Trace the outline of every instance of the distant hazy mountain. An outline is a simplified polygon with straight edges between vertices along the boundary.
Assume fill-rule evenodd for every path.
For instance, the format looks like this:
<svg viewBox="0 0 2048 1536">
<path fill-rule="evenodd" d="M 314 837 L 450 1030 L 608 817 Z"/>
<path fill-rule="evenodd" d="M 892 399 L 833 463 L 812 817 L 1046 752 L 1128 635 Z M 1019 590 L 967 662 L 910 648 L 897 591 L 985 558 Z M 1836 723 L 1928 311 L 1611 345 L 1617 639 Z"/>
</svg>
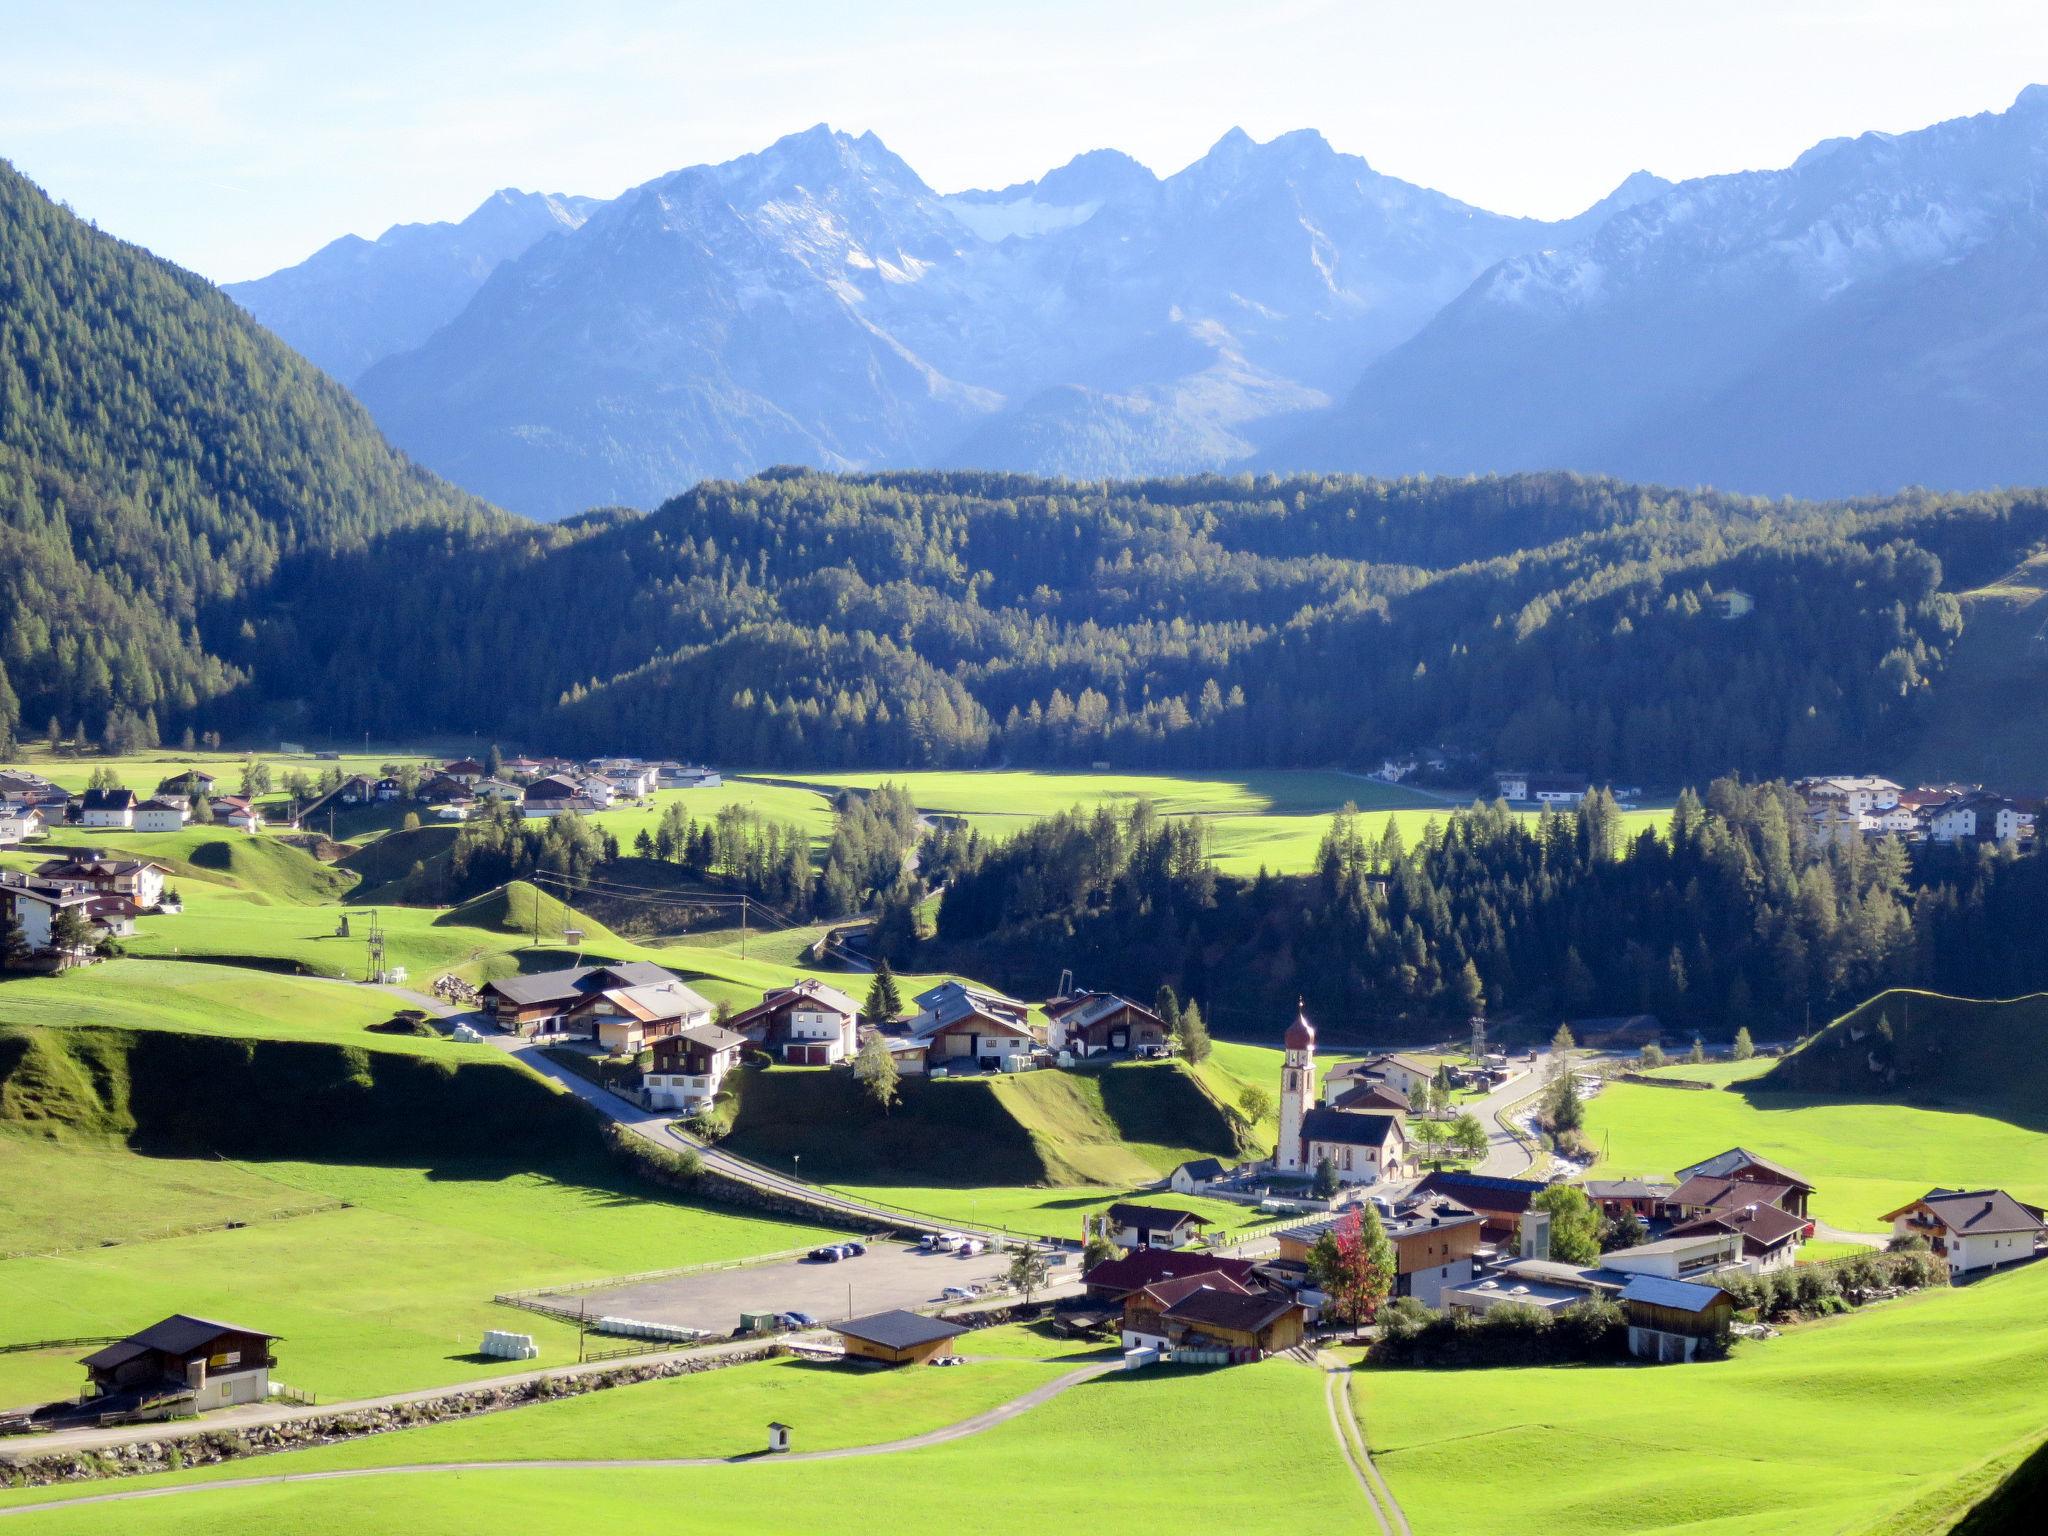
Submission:
<svg viewBox="0 0 2048 1536">
<path fill-rule="evenodd" d="M 561 236 L 505 255 L 461 304 L 447 282 L 396 325 L 330 253 L 236 294 L 315 357 L 376 357 L 356 386 L 392 439 L 424 462 L 510 507 L 549 517 L 607 501 L 647 506 L 693 481 L 795 460 L 829 468 L 948 464 L 1047 470 L 1083 476 L 1215 468 L 1258 449 L 1343 394 L 1371 359 L 1412 334 L 1494 260 L 1580 234 L 1652 187 L 1635 178 L 1597 208 L 1562 226 L 1497 216 L 1379 173 L 1307 131 L 1259 145 L 1235 130 L 1189 168 L 1164 180 L 1114 150 L 1086 154 L 1031 184 L 939 196 L 872 135 L 856 138 L 818 127 L 725 165 L 678 170 L 590 211 L 565 205 Z M 370 258 L 386 241 L 342 252 L 398 283 L 396 260 Z M 473 219 L 416 242 L 445 260 Z M 273 284 L 296 297 L 292 312 L 270 296 Z"/>
<path fill-rule="evenodd" d="M 1618 213 L 1575 245 L 1508 258 L 1486 273 L 1411 340 L 1375 361 L 1343 405 L 1261 458 L 1270 467 L 1466 472 L 1544 465 L 1770 493 L 1837 494 L 1887 490 L 1912 482 L 1960 489 L 2048 478 L 2048 88 L 2027 89 L 2009 111 L 1946 122 L 1918 132 L 1827 141 L 1785 169 L 1689 181 Z"/>
<path fill-rule="evenodd" d="M 226 285 L 226 291 L 251 314 L 336 378 L 351 383 L 380 358 L 415 348 L 462 310 L 495 267 L 550 234 L 578 229 L 598 200 L 504 189 L 493 194 L 463 221 L 393 226 L 374 241 L 344 235 L 301 263 L 257 280 Z"/>
</svg>

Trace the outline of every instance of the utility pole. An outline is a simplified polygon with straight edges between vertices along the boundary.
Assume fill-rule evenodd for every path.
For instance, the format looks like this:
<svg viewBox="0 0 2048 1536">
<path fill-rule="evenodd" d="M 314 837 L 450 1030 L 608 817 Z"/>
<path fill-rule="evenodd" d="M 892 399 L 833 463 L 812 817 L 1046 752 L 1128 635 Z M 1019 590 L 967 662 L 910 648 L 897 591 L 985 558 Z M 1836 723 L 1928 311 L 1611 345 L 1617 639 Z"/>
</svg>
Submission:
<svg viewBox="0 0 2048 1536">
<path fill-rule="evenodd" d="M 742 897 L 742 921 L 741 952 L 742 960 L 746 958 L 747 927 L 748 913 L 748 896 L 743 892 Z"/>
<path fill-rule="evenodd" d="M 533 895 L 533 914 L 532 947 L 537 949 L 539 945 L 540 907 L 540 888 L 537 877 L 531 884 Z"/>
</svg>

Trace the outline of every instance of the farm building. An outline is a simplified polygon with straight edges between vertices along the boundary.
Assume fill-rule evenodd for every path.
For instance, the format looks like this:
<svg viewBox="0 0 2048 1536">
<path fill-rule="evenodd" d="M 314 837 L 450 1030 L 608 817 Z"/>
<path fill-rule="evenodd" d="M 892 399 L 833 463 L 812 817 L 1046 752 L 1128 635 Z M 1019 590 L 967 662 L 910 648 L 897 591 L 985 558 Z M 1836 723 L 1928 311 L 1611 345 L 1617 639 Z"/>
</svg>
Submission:
<svg viewBox="0 0 2048 1536">
<path fill-rule="evenodd" d="M 236 1404 L 264 1401 L 269 1395 L 270 1346 L 276 1336 L 232 1324 L 177 1313 L 133 1335 L 102 1348 L 82 1360 L 88 1372 L 87 1395 L 108 1413 L 138 1419 L 159 1418 Z"/>
<path fill-rule="evenodd" d="M 1640 1358 L 1668 1362 L 1691 1361 L 1702 1343 L 1714 1342 L 1726 1336 L 1735 1310 L 1732 1295 L 1717 1286 L 1637 1275 L 1622 1291 L 1619 1297 L 1627 1317 L 1630 1352 Z"/>
<path fill-rule="evenodd" d="M 955 1354 L 952 1341 L 968 1330 L 959 1325 L 905 1310 L 891 1310 L 829 1325 L 832 1331 L 841 1337 L 847 1356 L 894 1365 L 925 1362 Z"/>
<path fill-rule="evenodd" d="M 1210 1286 L 1200 1286 L 1174 1302 L 1161 1313 L 1168 1343 L 1175 1348 L 1226 1350 L 1256 1357 L 1282 1352 L 1302 1343 L 1307 1308 L 1291 1297 L 1268 1291 L 1240 1294 Z"/>
<path fill-rule="evenodd" d="M 1674 1214 L 1696 1214 L 1718 1203 L 1728 1203 L 1734 1195 L 1725 1188 L 1716 1194 L 1707 1181 L 1715 1180 L 1769 1186 L 1769 1195 L 1750 1194 L 1747 1199 L 1763 1199 L 1797 1215 L 1805 1216 L 1814 1187 L 1805 1177 L 1739 1146 L 1675 1172 L 1680 1186 L 1670 1199 Z"/>
<path fill-rule="evenodd" d="M 1079 1055 L 1164 1048 L 1168 1037 L 1163 1020 L 1152 1010 L 1117 994 L 1082 990 L 1046 1003 L 1049 1047 Z"/>
<path fill-rule="evenodd" d="M 1513 1241 L 1519 1237 L 1521 1220 L 1534 1198 L 1548 1186 L 1539 1181 L 1441 1170 L 1426 1174 L 1413 1191 L 1417 1195 L 1442 1195 L 1482 1217 L 1482 1238 L 1488 1241 Z"/>
<path fill-rule="evenodd" d="M 501 1030 L 527 1035 L 560 1031 L 571 1007 L 593 994 L 612 989 L 681 984 L 679 978 L 652 962 L 630 961 L 503 978 L 487 983 L 479 991 L 480 1006 Z"/>
<path fill-rule="evenodd" d="M 680 1032 L 688 1026 L 708 1024 L 713 1011 L 710 1003 L 677 979 L 622 987 L 609 987 L 587 993 L 565 1010 L 563 1028 L 567 1033 L 591 1035 L 607 1052 L 616 1055 L 636 1055 L 650 1044 Z"/>
</svg>

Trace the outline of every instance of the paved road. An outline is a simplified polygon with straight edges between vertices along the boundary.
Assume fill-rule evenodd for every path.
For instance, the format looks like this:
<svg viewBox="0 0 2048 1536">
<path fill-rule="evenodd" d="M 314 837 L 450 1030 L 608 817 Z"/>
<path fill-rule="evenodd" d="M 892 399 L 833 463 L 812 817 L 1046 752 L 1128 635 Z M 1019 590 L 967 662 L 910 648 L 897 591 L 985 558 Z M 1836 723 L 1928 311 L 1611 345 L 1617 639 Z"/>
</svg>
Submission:
<svg viewBox="0 0 2048 1536">
<path fill-rule="evenodd" d="M 1488 1130 L 1490 1149 L 1474 1171 L 1491 1176 L 1526 1176 L 1534 1164 L 1534 1157 L 1527 1145 L 1502 1127 L 1499 1119 L 1508 1109 L 1540 1091 L 1548 1076 L 1551 1055 L 1546 1051 L 1533 1063 L 1518 1061 L 1511 1064 L 1512 1077 L 1481 1100 L 1462 1106 L 1478 1115 Z"/>
<path fill-rule="evenodd" d="M 558 1470 L 692 1468 L 843 1459 L 886 1455 L 943 1444 L 985 1432 L 1085 1382 L 1124 1367 L 1120 1359 L 1087 1364 L 1017 1398 L 949 1426 L 890 1442 L 827 1450 L 770 1455 L 755 1452 L 731 1457 L 508 1460 L 431 1462 L 313 1472 L 258 1475 L 178 1485 L 99 1492 L 76 1497 L 0 1508 L 0 1518 L 51 1509 L 165 1498 L 206 1491 L 424 1474 L 525 1470 Z"/>
</svg>

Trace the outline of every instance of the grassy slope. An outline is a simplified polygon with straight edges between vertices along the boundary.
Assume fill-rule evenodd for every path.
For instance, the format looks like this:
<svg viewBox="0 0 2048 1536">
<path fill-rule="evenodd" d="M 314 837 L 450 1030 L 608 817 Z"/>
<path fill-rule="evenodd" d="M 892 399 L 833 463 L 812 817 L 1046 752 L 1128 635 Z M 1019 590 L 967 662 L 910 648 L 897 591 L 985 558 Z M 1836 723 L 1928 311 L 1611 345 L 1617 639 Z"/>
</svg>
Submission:
<svg viewBox="0 0 2048 1536">
<path fill-rule="evenodd" d="M 2048 771 L 2048 714 L 2037 708 L 2013 707 L 2014 700 L 2035 697 L 2048 671 L 2048 644 L 2039 639 L 2048 625 L 2048 553 L 2021 564 L 1995 582 L 1961 595 L 1965 626 L 1932 697 L 1929 718 L 1917 739 L 1924 744 L 1904 769 L 1917 778 L 1975 780 L 2015 790 L 2037 786 Z"/>
<path fill-rule="evenodd" d="M 1745 1094 L 1741 1087 L 1770 1066 L 1766 1061 L 1733 1066 L 1668 1068 L 1669 1075 L 1730 1082 L 1722 1092 L 1689 1092 L 1613 1083 L 1588 1105 L 1588 1132 L 1608 1153 L 1598 1172 L 1605 1176 L 1663 1175 L 1736 1144 L 1783 1162 L 1817 1184 L 1813 1213 L 1829 1223 L 1853 1230 L 1878 1231 L 1878 1217 L 1936 1185 L 2003 1186 L 2023 1199 L 2048 1202 L 2048 1137 L 1988 1114 L 1779 1092 Z"/>
<path fill-rule="evenodd" d="M 2039 1440 L 2048 1363 L 2048 1269 L 2036 1266 L 1959 1290 L 1931 1293 L 1790 1332 L 1775 1341 L 1741 1346 L 1730 1361 L 1680 1368 L 1625 1366 L 1468 1372 L 1364 1372 L 1356 1379 L 1371 1449 L 1420 1532 L 1465 1530 L 1472 1509 L 1514 1509 L 1517 1528 L 1588 1535 L 1684 1531 L 1692 1536 L 1770 1531 L 1781 1536 L 1857 1531 L 1907 1505 L 1923 1505 L 1916 1518 L 1887 1526 L 1897 1532 L 1946 1530 L 1947 1491 L 1987 1457 L 2005 1458 Z"/>
<path fill-rule="evenodd" d="M 1157 1524 L 1163 1509 L 1181 1506 L 1200 1528 L 1261 1536 L 1297 1536 L 1306 1529 L 1353 1528 L 1368 1516 L 1332 1442 L 1319 1375 L 1286 1363 L 1228 1371 L 1153 1372 L 1090 1383 L 980 1436 L 896 1455 L 809 1463 L 763 1460 L 713 1468 L 436 1474 L 191 1495 L 168 1501 L 50 1512 L 35 1527 L 50 1532 L 186 1530 L 229 1522 L 237 1532 L 329 1533 L 402 1528 L 416 1536 L 517 1530 L 543 1535 L 619 1527 L 731 1533 L 872 1531 L 879 1520 L 904 1533 L 973 1530 L 995 1536 L 1034 1536 L 1071 1527 L 1080 1498 L 1092 1522 L 1110 1530 Z M 877 1415 L 868 1438 L 887 1438 L 893 1430 Z M 804 1419 L 793 1420 L 802 1446 Z"/>
<path fill-rule="evenodd" d="M 231 1317 L 284 1335 L 282 1378 L 331 1398 L 464 1379 L 509 1369 L 471 1356 L 482 1330 L 509 1324 L 492 1292 L 784 1249 L 811 1239 L 813 1230 L 671 1198 L 624 1173 L 607 1158 L 586 1115 L 526 1071 L 496 1058 L 458 1057 L 437 1042 L 370 1036 L 371 1049 L 79 1026 L 0 1032 L 0 1187 L 33 1189 L 33 1196 L 0 1204 L 0 1251 L 36 1250 L 38 1256 L 0 1260 L 0 1343 L 126 1332 L 175 1309 Z M 0 1403 L 15 1404 L 76 1387 L 76 1349 L 0 1354 Z M 521 1313 L 550 1362 L 573 1357 L 574 1329 Z M 247 1227 L 163 1237 L 164 1227 L 233 1219 Z"/>
</svg>

